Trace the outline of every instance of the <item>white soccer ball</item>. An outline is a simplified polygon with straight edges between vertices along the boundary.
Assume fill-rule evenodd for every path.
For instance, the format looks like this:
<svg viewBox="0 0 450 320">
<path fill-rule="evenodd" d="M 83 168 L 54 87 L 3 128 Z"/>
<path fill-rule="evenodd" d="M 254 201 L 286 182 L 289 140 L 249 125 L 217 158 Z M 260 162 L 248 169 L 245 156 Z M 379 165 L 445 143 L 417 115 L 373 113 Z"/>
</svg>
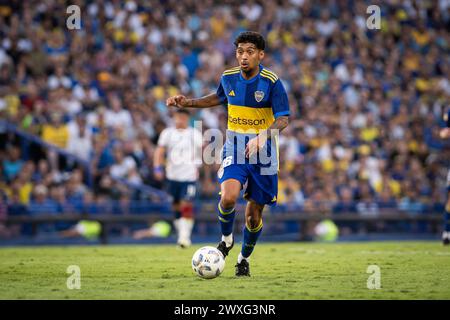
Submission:
<svg viewBox="0 0 450 320">
<path fill-rule="evenodd" d="M 218 276 L 223 272 L 225 265 L 225 260 L 223 254 L 216 248 L 210 246 L 206 246 L 197 250 L 194 254 L 192 260 L 192 267 L 194 272 L 200 277 L 206 279 L 210 279 L 214 278 Z"/>
</svg>

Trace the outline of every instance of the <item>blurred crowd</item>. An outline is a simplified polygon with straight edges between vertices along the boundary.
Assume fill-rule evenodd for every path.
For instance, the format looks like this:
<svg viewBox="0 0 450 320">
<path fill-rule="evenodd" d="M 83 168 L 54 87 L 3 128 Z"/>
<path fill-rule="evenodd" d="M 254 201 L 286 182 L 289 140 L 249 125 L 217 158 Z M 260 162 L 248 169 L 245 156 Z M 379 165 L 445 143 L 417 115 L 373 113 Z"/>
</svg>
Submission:
<svg viewBox="0 0 450 320">
<path fill-rule="evenodd" d="M 340 212 L 371 212 L 380 207 L 394 207 L 414 213 L 445 202 L 445 179 L 450 157 L 448 145 L 437 136 L 444 111 L 450 106 L 449 53 L 450 5 L 446 0 L 334 1 L 280 0 L 217 1 L 209 0 L 127 1 L 105 0 L 83 1 L 14 1 L 0 5 L 0 118 L 79 159 L 69 161 L 52 149 L 33 144 L 27 152 L 17 136 L 0 127 L 0 215 L 5 214 L 8 204 L 20 204 L 31 210 L 39 211 L 39 204 L 49 202 L 58 203 L 77 198 L 80 203 L 105 203 L 111 199 L 126 202 L 140 197 L 129 187 L 143 185 L 162 187 L 153 179 L 152 160 L 159 133 L 171 123 L 171 110 L 165 107 L 166 98 L 177 93 L 196 98 L 216 91 L 223 70 L 236 65 L 233 40 L 240 31 L 257 30 L 266 37 L 267 47 L 264 64 L 281 78 L 289 94 L 292 120 L 280 139 L 281 167 L 279 189 L 280 208 L 299 206 L 307 209 Z M 217 200 L 217 165 L 204 165 L 201 170 L 200 199 Z M 192 120 L 203 120 L 203 128 L 226 128 L 226 111 L 224 107 L 194 111 Z M 381 29 L 372 31 L 366 27 L 367 6 L 377 3 L 381 10 Z M 66 9 L 72 3 L 81 8 L 81 29 L 69 30 L 66 26 Z"/>
</svg>

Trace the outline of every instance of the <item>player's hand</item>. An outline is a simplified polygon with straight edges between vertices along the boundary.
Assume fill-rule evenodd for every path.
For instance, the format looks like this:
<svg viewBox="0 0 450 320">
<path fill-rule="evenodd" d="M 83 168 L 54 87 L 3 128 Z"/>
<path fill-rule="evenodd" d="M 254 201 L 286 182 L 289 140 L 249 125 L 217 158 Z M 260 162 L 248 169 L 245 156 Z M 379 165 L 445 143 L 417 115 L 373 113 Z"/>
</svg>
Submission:
<svg viewBox="0 0 450 320">
<path fill-rule="evenodd" d="M 178 95 L 176 96 L 170 97 L 166 100 L 166 104 L 168 107 L 172 106 L 173 107 L 184 108 L 189 107 L 189 99 L 182 95 Z"/>
<path fill-rule="evenodd" d="M 155 180 L 159 181 L 160 182 L 164 180 L 164 176 L 163 172 L 155 172 L 154 175 Z"/>
<path fill-rule="evenodd" d="M 153 171 L 153 175 L 155 180 L 160 182 L 164 180 L 164 172 L 162 167 L 155 167 Z"/>
<path fill-rule="evenodd" d="M 246 158 L 249 158 L 259 151 L 262 147 L 263 148 L 267 140 L 267 137 L 263 135 L 259 135 L 254 138 L 250 140 L 247 144 L 245 151 L 245 154 Z"/>
<path fill-rule="evenodd" d="M 152 235 L 152 233 L 150 229 L 146 229 L 142 230 L 138 230 L 133 233 L 133 239 L 139 240 L 142 239 L 153 236 Z"/>
<path fill-rule="evenodd" d="M 440 133 L 440 137 L 443 139 L 450 138 L 450 128 L 445 128 L 441 130 Z"/>
</svg>

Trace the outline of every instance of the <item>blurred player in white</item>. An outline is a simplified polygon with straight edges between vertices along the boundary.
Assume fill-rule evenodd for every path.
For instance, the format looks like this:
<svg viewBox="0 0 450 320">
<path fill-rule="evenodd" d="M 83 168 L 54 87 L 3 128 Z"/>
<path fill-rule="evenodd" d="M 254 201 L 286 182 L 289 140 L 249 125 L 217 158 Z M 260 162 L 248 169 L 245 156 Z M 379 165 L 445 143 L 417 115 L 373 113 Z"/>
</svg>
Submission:
<svg viewBox="0 0 450 320">
<path fill-rule="evenodd" d="M 169 193 L 173 198 L 173 208 L 175 215 L 174 226 L 177 232 L 178 237 L 177 244 L 183 248 L 190 246 L 191 242 L 191 234 L 194 223 L 193 210 L 193 201 L 196 195 L 196 182 L 198 179 L 198 169 L 202 162 L 202 134 L 199 130 L 189 126 L 190 116 L 189 111 L 182 109 L 176 109 L 174 116 L 174 127 L 170 127 L 163 130 L 160 135 L 156 151 L 154 157 L 154 175 L 157 180 L 162 181 L 166 178 L 167 189 Z"/>
<path fill-rule="evenodd" d="M 450 171 L 449 169 L 447 176 L 447 200 L 445 208 L 444 219 L 444 229 L 442 237 L 443 244 L 445 245 L 449 245 L 450 243 Z M 444 119 L 446 123 L 446 128 L 443 128 L 440 132 L 440 134 L 441 138 L 446 139 L 450 138 L 450 111 L 449 109 L 445 115 L 444 114 Z"/>
</svg>

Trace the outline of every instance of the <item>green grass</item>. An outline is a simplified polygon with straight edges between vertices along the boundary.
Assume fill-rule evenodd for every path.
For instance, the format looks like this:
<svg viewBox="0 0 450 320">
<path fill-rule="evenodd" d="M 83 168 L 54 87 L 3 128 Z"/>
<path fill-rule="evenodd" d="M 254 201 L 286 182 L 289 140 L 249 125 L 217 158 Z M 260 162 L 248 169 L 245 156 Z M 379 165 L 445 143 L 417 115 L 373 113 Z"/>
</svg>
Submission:
<svg viewBox="0 0 450 320">
<path fill-rule="evenodd" d="M 251 259 L 252 278 L 235 278 L 234 265 L 239 250 L 236 245 L 227 259 L 224 274 L 212 280 L 203 280 L 193 274 L 190 264 L 192 254 L 200 245 L 182 251 L 171 245 L 56 247 L 16 247 L 0 249 L 0 299 L 436 299 L 450 299 L 450 248 L 444 247 L 438 242 L 373 242 L 369 243 L 336 243 L 330 244 L 308 243 L 259 243 Z M 67 290 L 66 282 L 69 275 L 66 271 L 69 265 L 78 265 L 81 270 L 81 290 Z M 381 270 L 381 290 L 367 290 L 367 280 L 370 274 L 366 273 L 368 265 L 378 265 Z"/>
</svg>

